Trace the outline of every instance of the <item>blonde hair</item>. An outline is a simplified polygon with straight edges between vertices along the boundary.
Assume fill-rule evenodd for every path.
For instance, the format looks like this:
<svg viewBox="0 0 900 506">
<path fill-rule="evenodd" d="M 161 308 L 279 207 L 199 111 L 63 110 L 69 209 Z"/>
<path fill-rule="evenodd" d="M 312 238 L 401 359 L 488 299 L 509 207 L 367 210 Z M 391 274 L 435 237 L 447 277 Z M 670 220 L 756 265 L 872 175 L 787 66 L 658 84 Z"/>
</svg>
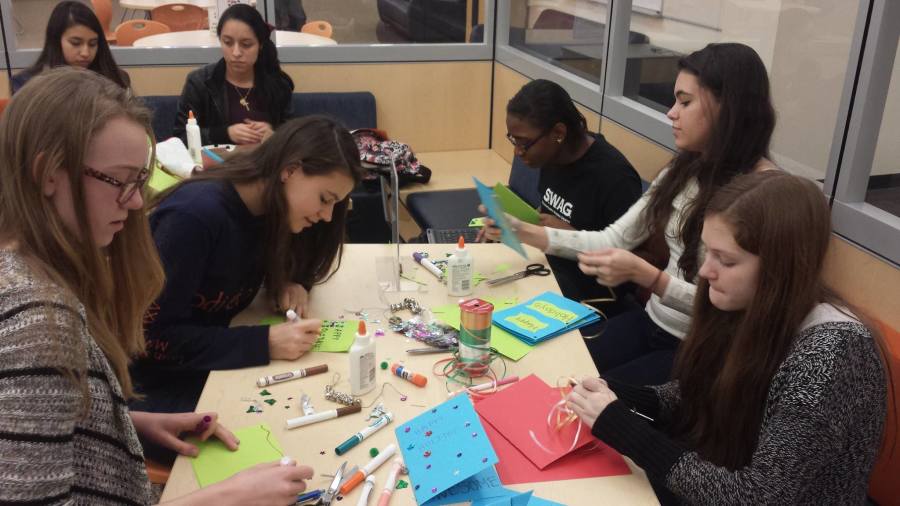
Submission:
<svg viewBox="0 0 900 506">
<path fill-rule="evenodd" d="M 4 240 L 15 242 L 23 255 L 85 308 L 89 330 L 111 365 L 127 398 L 134 395 L 128 368 L 130 358 L 144 351 L 143 315 L 163 286 L 164 274 L 149 228 L 144 209 L 130 210 L 124 226 L 106 249 L 98 248 L 93 241 L 84 200 L 83 162 L 91 138 L 113 118 L 125 118 L 141 125 L 148 134 L 152 163 L 155 151 L 149 112 L 131 92 L 90 71 L 60 67 L 42 73 L 14 96 L 0 119 L 0 230 Z M 42 191 L 47 178 L 58 170 L 67 171 L 78 231 L 70 230 Z"/>
</svg>

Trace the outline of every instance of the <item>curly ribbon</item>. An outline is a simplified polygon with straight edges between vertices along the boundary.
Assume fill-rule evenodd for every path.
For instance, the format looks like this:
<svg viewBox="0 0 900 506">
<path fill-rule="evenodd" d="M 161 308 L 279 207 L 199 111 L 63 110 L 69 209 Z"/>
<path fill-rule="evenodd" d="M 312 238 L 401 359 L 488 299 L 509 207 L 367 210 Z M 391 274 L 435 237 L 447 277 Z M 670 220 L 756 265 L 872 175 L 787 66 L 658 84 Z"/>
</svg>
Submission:
<svg viewBox="0 0 900 506">
<path fill-rule="evenodd" d="M 564 453 L 567 454 L 573 451 L 577 445 L 583 425 L 578 418 L 577 414 L 567 406 L 566 395 L 578 382 L 572 377 L 557 379 L 557 387 L 561 396 L 561 400 L 554 404 L 547 414 L 546 423 L 550 430 L 558 432 L 572 423 L 577 422 L 576 431 L 572 443 Z M 533 430 L 529 430 L 529 434 L 534 444 L 547 453 L 552 454 L 556 453 L 545 446 L 538 438 Z M 564 381 L 566 385 L 560 385 L 560 381 Z"/>
</svg>

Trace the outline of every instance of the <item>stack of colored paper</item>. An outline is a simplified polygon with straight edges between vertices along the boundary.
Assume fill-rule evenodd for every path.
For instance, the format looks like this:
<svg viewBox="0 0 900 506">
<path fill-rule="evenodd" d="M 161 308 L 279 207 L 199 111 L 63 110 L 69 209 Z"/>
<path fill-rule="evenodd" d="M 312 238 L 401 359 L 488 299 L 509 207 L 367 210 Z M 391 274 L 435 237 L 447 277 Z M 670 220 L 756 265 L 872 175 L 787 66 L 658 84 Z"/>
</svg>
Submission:
<svg viewBox="0 0 900 506">
<path fill-rule="evenodd" d="M 601 317 L 591 309 L 577 302 L 548 291 L 525 302 L 493 314 L 493 324 L 507 331 L 523 341 L 532 345 L 550 339 L 559 335 L 599 321 Z"/>
</svg>

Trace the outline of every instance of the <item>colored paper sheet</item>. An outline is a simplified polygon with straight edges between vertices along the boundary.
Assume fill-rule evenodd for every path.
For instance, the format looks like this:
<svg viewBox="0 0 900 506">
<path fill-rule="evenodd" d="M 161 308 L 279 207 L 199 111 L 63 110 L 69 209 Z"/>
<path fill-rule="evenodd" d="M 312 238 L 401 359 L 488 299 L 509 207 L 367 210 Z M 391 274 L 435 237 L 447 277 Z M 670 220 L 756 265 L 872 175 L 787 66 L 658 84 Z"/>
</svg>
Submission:
<svg viewBox="0 0 900 506">
<path fill-rule="evenodd" d="M 457 484 L 493 466 L 498 459 L 468 396 L 457 396 L 432 408 L 398 427 L 395 432 L 418 504 L 423 504 Z"/>
<path fill-rule="evenodd" d="M 565 506 L 560 503 L 534 496 L 532 491 L 522 493 L 507 489 L 510 493 L 506 496 L 484 500 L 473 501 L 471 506 L 561 506 Z"/>
<path fill-rule="evenodd" d="M 493 189 L 485 185 L 476 178 L 473 177 L 476 187 L 478 193 L 482 203 L 485 207 L 489 216 L 495 221 L 496 226 L 501 229 L 501 242 L 505 244 L 523 257 L 527 259 L 527 255 L 518 238 L 510 227 L 505 215 L 504 211 L 500 205 Z"/>
<path fill-rule="evenodd" d="M 347 352 L 353 344 L 359 320 L 323 320 L 319 338 L 311 351 L 339 353 Z M 286 322 L 286 317 L 278 315 L 271 315 L 265 317 L 260 320 L 260 325 L 274 325 Z"/>
<path fill-rule="evenodd" d="M 498 326 L 493 325 L 491 329 L 491 347 L 501 354 L 515 361 L 519 360 L 530 352 L 534 347 L 524 342 Z M 449 304 L 435 307 L 430 310 L 442 322 L 458 330 L 460 325 L 460 313 L 458 304 Z M 485 300 L 493 304 L 496 311 L 513 306 L 517 302 L 513 299 L 507 299 L 485 298 Z"/>
<path fill-rule="evenodd" d="M 176 184 L 182 180 L 170 174 L 157 165 L 154 169 L 148 182 L 149 187 L 156 192 L 161 192 Z"/>
<path fill-rule="evenodd" d="M 493 323 L 529 344 L 534 344 L 557 336 L 561 334 L 590 324 L 600 319 L 596 312 L 577 302 L 553 292 L 547 291 L 525 302 L 510 308 L 493 312 Z"/>
<path fill-rule="evenodd" d="M 499 463 L 494 467 L 502 483 L 507 485 L 599 477 L 626 475 L 632 473 L 622 457 L 615 451 L 600 441 L 596 441 L 596 446 L 590 445 L 564 456 L 542 470 L 533 463 L 489 423 L 482 418 L 484 428 L 499 458 Z M 476 405 L 481 401 L 476 401 Z"/>
<path fill-rule="evenodd" d="M 237 451 L 229 451 L 222 442 L 217 439 L 211 438 L 206 441 L 190 440 L 199 447 L 199 455 L 190 461 L 201 488 L 220 482 L 243 470 L 247 469 L 261 463 L 270 462 L 279 460 L 283 456 L 280 446 L 271 433 L 271 429 L 265 423 L 233 431 L 235 435 L 239 440 L 240 444 Z"/>
<path fill-rule="evenodd" d="M 520 197 L 510 189 L 502 184 L 499 183 L 494 186 L 494 191 L 498 202 L 503 211 L 527 223 L 536 224 L 540 223 L 540 217 L 538 211 Z"/>
<path fill-rule="evenodd" d="M 529 376 L 482 400 L 477 404 L 476 409 L 480 415 L 533 463 L 542 470 L 569 453 L 577 433 L 578 437 L 573 449 L 577 449 L 597 440 L 590 434 L 590 428 L 577 420 L 557 430 L 547 424 L 547 417 L 553 406 L 563 398 L 558 389 L 552 388 L 534 375 Z M 582 429 L 578 433 L 579 423 Z"/>
<path fill-rule="evenodd" d="M 510 494 L 509 490 L 503 487 L 497 473 L 493 467 L 490 467 L 477 474 L 451 487 L 433 498 L 426 503 L 427 506 L 436 506 L 471 501 L 491 499 L 505 496 Z"/>
</svg>

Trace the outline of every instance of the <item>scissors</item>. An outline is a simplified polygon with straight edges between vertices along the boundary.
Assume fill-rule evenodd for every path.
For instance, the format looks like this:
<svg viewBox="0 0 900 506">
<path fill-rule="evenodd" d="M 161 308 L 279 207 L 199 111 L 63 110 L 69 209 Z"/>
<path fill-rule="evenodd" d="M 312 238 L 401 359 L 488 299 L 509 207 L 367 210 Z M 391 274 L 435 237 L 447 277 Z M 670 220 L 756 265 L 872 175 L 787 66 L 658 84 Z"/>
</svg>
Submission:
<svg viewBox="0 0 900 506">
<path fill-rule="evenodd" d="M 316 506 L 330 506 L 337 496 L 345 471 L 347 464 L 346 460 L 337 470 L 329 487 L 322 493 L 317 502 L 313 503 Z"/>
<path fill-rule="evenodd" d="M 487 281 L 487 284 L 491 286 L 496 286 L 533 275 L 542 276 L 547 276 L 552 272 L 542 264 L 536 263 L 527 265 L 525 270 L 508 276 Z"/>
</svg>

